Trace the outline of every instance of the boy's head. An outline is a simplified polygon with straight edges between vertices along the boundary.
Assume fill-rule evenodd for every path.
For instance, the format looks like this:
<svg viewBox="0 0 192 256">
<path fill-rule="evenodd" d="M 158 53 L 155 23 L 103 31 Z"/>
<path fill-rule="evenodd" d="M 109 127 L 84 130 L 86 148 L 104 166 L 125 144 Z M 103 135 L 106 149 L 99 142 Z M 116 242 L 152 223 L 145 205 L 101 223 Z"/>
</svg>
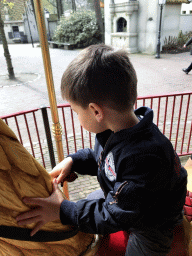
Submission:
<svg viewBox="0 0 192 256">
<path fill-rule="evenodd" d="M 101 44 L 99 45 L 92 45 L 83 50 L 69 65 L 63 75 L 61 85 L 61 89 L 62 97 L 67 100 L 75 103 L 85 109 L 89 106 L 89 103 L 95 103 L 101 106 L 105 106 L 114 109 L 114 110 L 123 112 L 129 109 L 132 109 L 136 100 L 137 94 L 137 80 L 136 73 L 131 63 L 125 50 L 115 50 L 110 46 Z"/>
</svg>

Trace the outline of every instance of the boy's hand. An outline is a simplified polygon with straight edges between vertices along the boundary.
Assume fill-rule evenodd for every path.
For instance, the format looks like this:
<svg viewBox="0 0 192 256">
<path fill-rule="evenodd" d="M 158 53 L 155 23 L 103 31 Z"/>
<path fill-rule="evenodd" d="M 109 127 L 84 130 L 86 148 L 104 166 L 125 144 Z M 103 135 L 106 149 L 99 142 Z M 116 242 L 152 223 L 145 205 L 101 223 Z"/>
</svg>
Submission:
<svg viewBox="0 0 192 256">
<path fill-rule="evenodd" d="M 187 220 L 190 222 L 192 221 L 192 192 L 187 191 L 187 193 L 185 201 L 184 210 L 184 214 Z"/>
<path fill-rule="evenodd" d="M 22 201 L 28 205 L 32 205 L 36 206 L 35 208 L 27 212 L 21 214 L 16 217 L 16 219 L 18 223 L 18 225 L 27 225 L 32 223 L 36 223 L 36 225 L 32 231 L 30 235 L 33 236 L 42 226 L 51 221 L 57 220 L 60 219 L 60 206 L 64 199 L 56 181 L 56 179 L 54 179 L 53 184 L 53 191 L 50 197 L 46 198 L 24 198 Z"/>
<path fill-rule="evenodd" d="M 74 173 L 71 173 L 71 169 L 72 167 L 73 161 L 71 157 L 67 157 L 61 162 L 53 168 L 53 170 L 48 174 L 50 174 L 52 178 L 57 178 L 57 184 L 65 182 L 63 181 L 67 181 L 71 182 L 75 180 L 78 176 Z"/>
</svg>

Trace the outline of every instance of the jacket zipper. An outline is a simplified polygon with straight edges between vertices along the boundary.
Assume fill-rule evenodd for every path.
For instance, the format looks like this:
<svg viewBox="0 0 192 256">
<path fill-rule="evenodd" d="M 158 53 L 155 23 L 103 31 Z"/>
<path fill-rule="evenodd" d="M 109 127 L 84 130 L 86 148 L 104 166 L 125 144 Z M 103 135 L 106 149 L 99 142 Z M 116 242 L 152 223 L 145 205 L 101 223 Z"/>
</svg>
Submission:
<svg viewBox="0 0 192 256">
<path fill-rule="evenodd" d="M 102 159 L 103 157 L 104 151 L 105 150 L 101 151 L 99 158 L 98 165 L 100 172 L 101 172 Z"/>
<path fill-rule="evenodd" d="M 117 199 L 123 188 L 124 188 L 127 183 L 128 185 L 128 181 L 124 181 L 120 186 L 116 192 L 114 197 Z"/>
<path fill-rule="evenodd" d="M 122 190 L 125 186 L 127 183 L 128 185 L 128 181 L 124 181 L 119 187 L 116 192 L 114 198 L 116 199 L 113 201 L 108 203 L 111 205 L 118 202 L 118 197 Z"/>
</svg>

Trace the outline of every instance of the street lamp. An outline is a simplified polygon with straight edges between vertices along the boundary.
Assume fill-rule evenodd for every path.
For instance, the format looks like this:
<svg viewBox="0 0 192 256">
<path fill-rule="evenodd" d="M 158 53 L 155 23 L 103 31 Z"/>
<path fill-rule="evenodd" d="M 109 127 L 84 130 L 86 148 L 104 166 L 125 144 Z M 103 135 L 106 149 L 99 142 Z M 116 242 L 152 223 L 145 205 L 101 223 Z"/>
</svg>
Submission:
<svg viewBox="0 0 192 256">
<path fill-rule="evenodd" d="M 48 29 L 48 40 L 51 40 L 50 35 L 49 22 L 49 20 L 48 20 L 50 16 L 50 15 L 49 11 L 45 10 L 45 18 L 47 19 Z"/>
<path fill-rule="evenodd" d="M 161 33 L 161 29 L 162 15 L 163 6 L 165 5 L 166 1 L 167 0 L 159 0 L 160 12 L 160 18 L 159 27 L 158 36 L 158 40 L 156 54 L 155 58 L 160 58 L 160 49 L 161 41 L 160 43 Z"/>
</svg>

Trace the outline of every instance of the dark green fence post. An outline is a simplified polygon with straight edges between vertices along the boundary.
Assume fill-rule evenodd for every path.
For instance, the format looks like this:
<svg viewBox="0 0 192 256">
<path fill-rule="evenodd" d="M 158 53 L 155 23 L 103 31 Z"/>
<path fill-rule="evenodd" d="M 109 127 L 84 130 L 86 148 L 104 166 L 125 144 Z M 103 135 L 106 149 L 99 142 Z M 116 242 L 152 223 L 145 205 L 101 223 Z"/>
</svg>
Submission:
<svg viewBox="0 0 192 256">
<path fill-rule="evenodd" d="M 53 168 L 56 166 L 55 157 L 54 153 L 52 140 L 51 135 L 49 121 L 47 111 L 47 107 L 43 106 L 42 105 L 41 109 L 43 120 L 45 132 L 48 146 L 49 154 L 51 162 L 52 169 Z"/>
</svg>

